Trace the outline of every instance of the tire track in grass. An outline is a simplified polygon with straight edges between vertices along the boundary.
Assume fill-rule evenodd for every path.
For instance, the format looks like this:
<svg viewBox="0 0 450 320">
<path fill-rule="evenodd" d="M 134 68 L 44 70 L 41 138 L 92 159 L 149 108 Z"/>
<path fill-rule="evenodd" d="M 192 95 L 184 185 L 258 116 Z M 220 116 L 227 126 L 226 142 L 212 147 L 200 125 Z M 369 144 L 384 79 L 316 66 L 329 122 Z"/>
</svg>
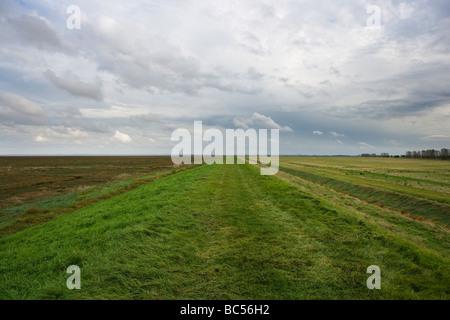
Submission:
<svg viewBox="0 0 450 320">
<path fill-rule="evenodd" d="M 213 200 L 219 210 L 211 213 L 207 220 L 214 219 L 217 227 L 212 234 L 212 244 L 204 254 L 208 257 L 210 266 L 201 272 L 209 277 L 208 285 L 209 289 L 214 288 L 215 297 L 227 298 L 262 299 L 299 298 L 304 297 L 304 292 L 300 291 L 298 269 L 292 267 L 291 263 L 297 260 L 297 265 L 301 264 L 299 253 L 289 252 L 289 248 L 296 239 L 291 230 L 268 214 L 267 208 L 257 204 L 261 199 L 260 195 L 254 192 L 253 176 L 241 166 L 229 167 L 224 167 L 220 175 L 221 179 Z M 234 279 L 233 286 L 230 286 L 230 279 Z"/>
</svg>

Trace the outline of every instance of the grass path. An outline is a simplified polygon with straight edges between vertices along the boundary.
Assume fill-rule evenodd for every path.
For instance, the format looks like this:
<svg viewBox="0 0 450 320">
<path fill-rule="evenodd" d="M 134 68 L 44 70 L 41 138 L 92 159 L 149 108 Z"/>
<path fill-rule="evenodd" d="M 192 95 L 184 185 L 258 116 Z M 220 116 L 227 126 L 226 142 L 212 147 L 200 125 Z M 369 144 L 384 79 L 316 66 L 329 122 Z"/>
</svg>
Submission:
<svg viewBox="0 0 450 320">
<path fill-rule="evenodd" d="M 383 228 L 369 220 L 343 209 L 336 209 L 331 205 L 277 177 L 259 175 L 259 168 L 249 165 L 206 165 L 158 180 L 131 191 L 0 239 L 0 298 L 95 299 L 366 299 L 425 299 L 429 298 L 448 299 L 450 295 L 450 265 L 448 259 Z M 382 274 L 382 290 L 368 290 L 366 286 L 366 267 L 374 264 L 380 266 Z M 81 267 L 81 290 L 68 290 L 65 285 L 68 276 L 64 271 L 72 263 Z"/>
</svg>

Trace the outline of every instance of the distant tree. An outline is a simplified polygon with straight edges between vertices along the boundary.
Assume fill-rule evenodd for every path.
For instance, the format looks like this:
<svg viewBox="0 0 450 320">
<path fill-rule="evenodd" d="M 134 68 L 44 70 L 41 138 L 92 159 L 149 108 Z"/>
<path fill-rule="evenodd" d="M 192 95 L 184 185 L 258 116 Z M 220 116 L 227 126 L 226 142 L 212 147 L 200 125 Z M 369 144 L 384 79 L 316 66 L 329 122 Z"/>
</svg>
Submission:
<svg viewBox="0 0 450 320">
<path fill-rule="evenodd" d="M 377 155 L 375 153 L 369 154 L 370 153 L 366 153 L 359 155 L 362 157 L 376 157 Z"/>
<path fill-rule="evenodd" d="M 445 159 L 450 159 L 450 150 L 445 148 L 443 148 L 440 150 L 431 149 L 419 151 L 407 151 L 404 156 L 404 157 L 418 159 L 416 158 L 427 159 L 442 159 L 447 160 Z"/>
</svg>

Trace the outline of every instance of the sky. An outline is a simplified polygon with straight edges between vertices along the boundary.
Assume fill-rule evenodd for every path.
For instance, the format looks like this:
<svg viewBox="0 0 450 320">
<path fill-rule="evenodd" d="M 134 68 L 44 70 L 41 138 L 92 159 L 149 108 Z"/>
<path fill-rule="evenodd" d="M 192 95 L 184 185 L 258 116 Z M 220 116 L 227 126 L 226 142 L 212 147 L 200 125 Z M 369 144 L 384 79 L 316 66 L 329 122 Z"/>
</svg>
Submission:
<svg viewBox="0 0 450 320">
<path fill-rule="evenodd" d="M 179 128 L 193 129 L 194 121 L 202 121 L 204 129 L 280 129 L 280 154 L 325 155 L 357 155 L 363 153 L 403 154 L 408 150 L 450 148 L 450 2 L 446 0 L 389 1 L 385 0 L 317 1 L 189 0 L 185 1 L 29 0 L 0 0 L 0 155 L 67 154 L 169 154 L 176 143 L 170 140 L 172 132 Z M 73 5 L 80 9 L 80 16 L 68 8 Z"/>
</svg>

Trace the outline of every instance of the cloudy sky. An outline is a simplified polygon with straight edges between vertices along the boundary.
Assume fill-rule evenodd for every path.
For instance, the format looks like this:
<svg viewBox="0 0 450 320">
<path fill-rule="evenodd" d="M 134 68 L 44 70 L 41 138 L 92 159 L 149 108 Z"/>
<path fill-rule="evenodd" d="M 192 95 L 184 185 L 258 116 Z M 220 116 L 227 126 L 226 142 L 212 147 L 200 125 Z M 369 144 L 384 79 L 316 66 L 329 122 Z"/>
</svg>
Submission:
<svg viewBox="0 0 450 320">
<path fill-rule="evenodd" d="M 353 1 L 291 1 L 211 0 L 173 1 L 1 0 L 0 5 L 0 154 L 169 154 L 175 143 L 170 141 L 171 133 L 178 128 L 193 129 L 193 120 L 202 120 L 205 128 L 280 128 L 280 153 L 285 154 L 351 154 L 388 152 L 401 155 L 407 150 L 450 147 L 450 2 L 446 0 L 391 1 L 385 0 Z M 76 21 L 68 9 L 73 4 L 81 9 L 80 29 L 67 28 Z M 367 12 L 370 4 L 380 8 L 380 26 L 376 25 L 376 10 Z"/>
</svg>

